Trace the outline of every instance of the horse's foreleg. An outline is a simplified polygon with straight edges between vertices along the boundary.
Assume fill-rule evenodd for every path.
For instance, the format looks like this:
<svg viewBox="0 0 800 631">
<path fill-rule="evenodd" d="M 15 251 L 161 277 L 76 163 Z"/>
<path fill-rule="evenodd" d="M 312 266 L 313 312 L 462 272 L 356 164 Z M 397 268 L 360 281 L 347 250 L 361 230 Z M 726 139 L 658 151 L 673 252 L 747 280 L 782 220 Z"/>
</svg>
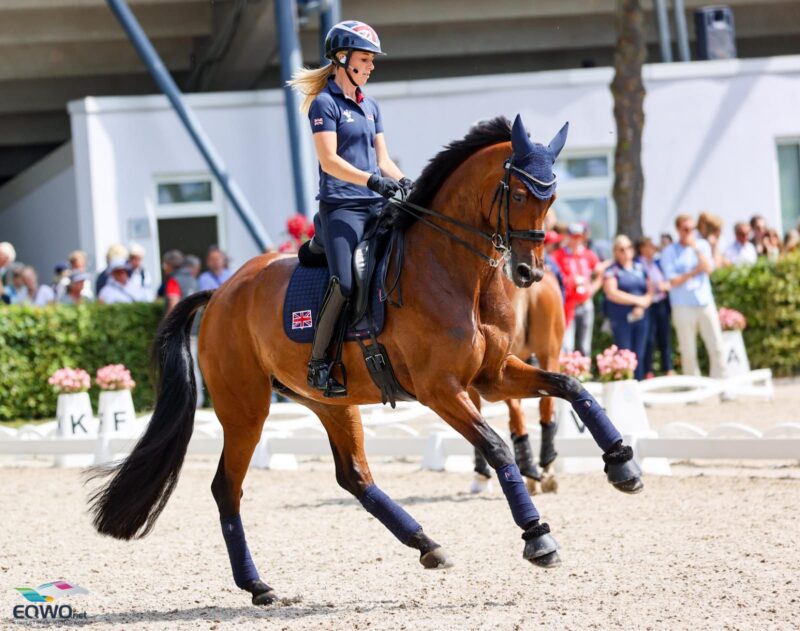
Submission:
<svg viewBox="0 0 800 631">
<path fill-rule="evenodd" d="M 364 508 L 379 521 L 403 544 L 420 551 L 420 564 L 429 569 L 451 566 L 441 546 L 427 536 L 414 518 L 387 495 L 373 481 L 364 450 L 364 433 L 358 406 L 327 406 L 319 405 L 310 406 L 319 417 L 328 434 L 334 459 L 338 484 L 357 498 Z"/>
<path fill-rule="evenodd" d="M 508 356 L 501 372 L 500 379 L 490 384 L 483 384 L 487 395 L 495 398 L 555 396 L 568 401 L 604 453 L 603 457 L 608 480 L 619 490 L 629 493 L 635 493 L 642 490 L 641 471 L 637 463 L 633 460 L 633 453 L 630 447 L 623 444 L 622 436 L 609 419 L 604 410 L 577 379 L 557 372 L 550 372 L 532 367 L 513 356 Z"/>
<path fill-rule="evenodd" d="M 454 428 L 482 453 L 489 465 L 496 470 L 499 482 L 510 508 L 515 522 L 524 531 L 523 538 L 526 542 L 523 557 L 545 568 L 559 563 L 556 540 L 549 534 L 549 525 L 540 522 L 540 516 L 532 501 L 512 454 L 503 440 L 487 423 L 471 400 L 466 391 L 462 391 L 446 396 L 438 393 L 430 400 L 424 402 Z"/>
<path fill-rule="evenodd" d="M 556 450 L 554 441 L 558 426 L 554 414 L 554 402 L 552 397 L 542 397 L 539 402 L 541 435 L 540 450 L 540 465 L 542 469 L 541 490 L 545 493 L 558 491 L 558 483 L 555 476 L 554 463 L 558 455 Z"/>
</svg>

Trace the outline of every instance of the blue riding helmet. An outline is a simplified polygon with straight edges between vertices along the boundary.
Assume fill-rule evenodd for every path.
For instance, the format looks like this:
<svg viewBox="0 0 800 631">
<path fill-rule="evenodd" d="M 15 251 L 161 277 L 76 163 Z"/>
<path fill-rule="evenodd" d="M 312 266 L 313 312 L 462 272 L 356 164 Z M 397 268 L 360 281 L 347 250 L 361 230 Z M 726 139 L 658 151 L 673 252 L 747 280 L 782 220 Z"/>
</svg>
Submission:
<svg viewBox="0 0 800 631">
<path fill-rule="evenodd" d="M 325 57 L 337 63 L 335 53 L 342 51 L 357 50 L 383 55 L 377 33 L 368 25 L 359 21 L 349 20 L 338 23 L 331 28 L 326 37 L 325 44 Z"/>
</svg>

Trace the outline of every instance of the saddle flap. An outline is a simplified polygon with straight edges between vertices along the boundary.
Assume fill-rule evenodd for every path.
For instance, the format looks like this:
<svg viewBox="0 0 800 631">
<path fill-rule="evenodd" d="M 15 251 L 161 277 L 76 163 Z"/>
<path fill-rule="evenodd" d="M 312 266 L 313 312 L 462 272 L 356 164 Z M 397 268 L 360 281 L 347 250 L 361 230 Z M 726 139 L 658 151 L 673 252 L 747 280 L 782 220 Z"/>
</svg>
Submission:
<svg viewBox="0 0 800 631">
<path fill-rule="evenodd" d="M 362 241 L 356 246 L 353 256 L 353 272 L 356 288 L 356 294 L 352 302 L 351 322 L 356 323 L 364 317 L 370 301 L 370 289 L 376 265 L 377 238 L 373 236 L 372 238 Z"/>
</svg>

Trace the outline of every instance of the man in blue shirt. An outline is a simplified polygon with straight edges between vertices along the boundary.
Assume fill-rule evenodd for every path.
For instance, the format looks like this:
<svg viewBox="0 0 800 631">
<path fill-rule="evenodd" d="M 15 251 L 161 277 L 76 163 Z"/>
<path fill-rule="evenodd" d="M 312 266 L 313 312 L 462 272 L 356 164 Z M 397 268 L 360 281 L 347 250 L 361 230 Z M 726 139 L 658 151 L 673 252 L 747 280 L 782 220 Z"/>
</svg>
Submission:
<svg viewBox="0 0 800 631">
<path fill-rule="evenodd" d="M 661 264 L 664 275 L 671 285 L 669 293 L 673 321 L 677 334 L 683 374 L 700 375 L 697 358 L 696 335 L 700 333 L 709 355 L 711 376 L 722 379 L 725 375 L 722 334 L 717 310 L 712 292 L 709 275 L 714 270 L 714 266 L 710 244 L 705 240 L 695 236 L 696 223 L 690 215 L 679 215 L 674 222 L 680 239 L 662 251 Z"/>
</svg>

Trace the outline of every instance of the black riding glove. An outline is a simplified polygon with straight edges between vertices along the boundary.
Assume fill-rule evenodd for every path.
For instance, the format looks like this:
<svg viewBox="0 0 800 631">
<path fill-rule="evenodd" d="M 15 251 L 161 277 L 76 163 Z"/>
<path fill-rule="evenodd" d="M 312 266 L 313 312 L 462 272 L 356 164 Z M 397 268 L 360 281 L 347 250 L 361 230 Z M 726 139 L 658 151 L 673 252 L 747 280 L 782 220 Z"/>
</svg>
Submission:
<svg viewBox="0 0 800 631">
<path fill-rule="evenodd" d="M 400 182 L 399 182 L 393 178 L 381 176 L 377 174 L 372 174 L 367 183 L 367 187 L 371 190 L 376 192 L 386 198 L 392 198 L 396 192 L 402 188 Z"/>
<path fill-rule="evenodd" d="M 411 194 L 414 188 L 414 183 L 410 178 L 404 177 L 398 182 L 402 188 L 404 193 L 404 197 L 407 199 Z"/>
</svg>

